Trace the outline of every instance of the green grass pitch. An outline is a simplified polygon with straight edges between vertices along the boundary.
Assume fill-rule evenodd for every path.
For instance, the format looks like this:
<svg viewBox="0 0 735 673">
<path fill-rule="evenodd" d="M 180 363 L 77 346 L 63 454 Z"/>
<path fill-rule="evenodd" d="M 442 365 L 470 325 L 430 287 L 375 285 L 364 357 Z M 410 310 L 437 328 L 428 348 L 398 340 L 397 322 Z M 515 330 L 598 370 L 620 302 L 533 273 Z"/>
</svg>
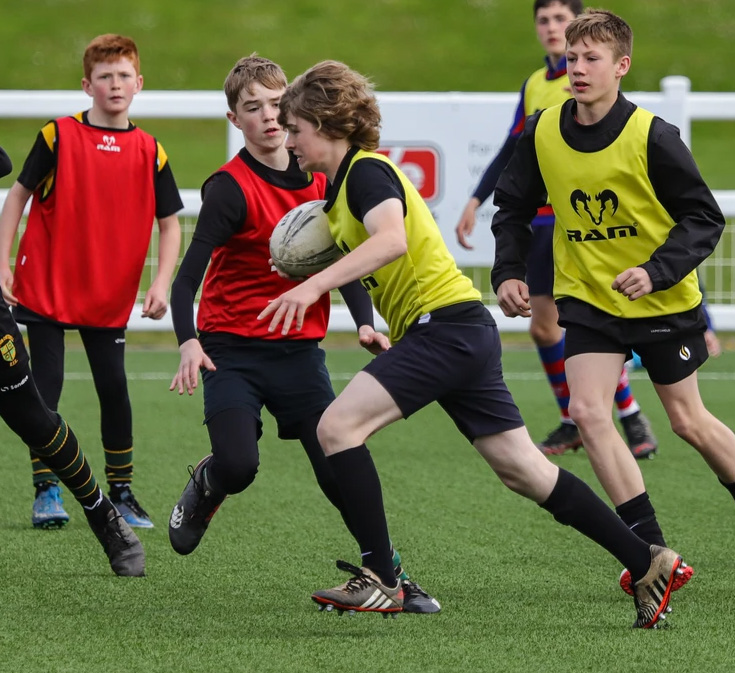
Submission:
<svg viewBox="0 0 735 673">
<path fill-rule="evenodd" d="M 1 670 L 27 673 L 96 670 L 139 672 L 442 671 L 621 671 L 647 670 L 730 671 L 733 656 L 732 557 L 733 500 L 697 455 L 670 431 L 648 379 L 634 373 L 634 391 L 653 423 L 661 445 L 660 456 L 641 465 L 667 539 L 695 568 L 694 580 L 673 598 L 669 629 L 656 632 L 633 631 L 634 604 L 617 586 L 618 563 L 574 531 L 557 525 L 546 512 L 506 490 L 435 405 L 379 433 L 370 443 L 382 479 L 392 535 L 410 574 L 443 603 L 443 613 L 433 616 L 402 615 L 394 621 L 367 614 L 350 617 L 319 613 L 309 598 L 310 592 L 345 580 L 333 565 L 338 557 L 357 563 L 358 551 L 331 505 L 321 496 L 299 444 L 277 441 L 271 419 L 266 415 L 259 476 L 249 490 L 224 502 L 197 552 L 180 558 L 168 546 L 167 518 L 188 477 L 186 469 L 208 451 L 207 434 L 201 423 L 201 390 L 191 400 L 166 390 L 179 359 L 174 349 L 131 347 L 128 357 L 136 437 L 135 491 L 157 526 L 139 533 L 147 552 L 148 575 L 144 580 L 114 577 L 77 504 L 66 495 L 72 521 L 63 531 L 37 531 L 30 528 L 31 482 L 26 449 L 4 425 L 0 431 L 5 460 L 0 492 Z M 97 405 L 84 354 L 71 347 L 61 410 L 75 429 L 99 477 L 103 470 Z M 533 351 L 512 346 L 503 358 L 510 386 L 535 438 L 555 424 L 556 410 Z M 735 423 L 730 394 L 735 376 L 735 354 L 729 352 L 701 369 L 701 388 L 707 405 L 727 423 Z M 328 361 L 338 389 L 366 362 L 367 354 L 328 341 Z M 554 459 L 586 480 L 601 494 L 583 451 Z"/>
</svg>

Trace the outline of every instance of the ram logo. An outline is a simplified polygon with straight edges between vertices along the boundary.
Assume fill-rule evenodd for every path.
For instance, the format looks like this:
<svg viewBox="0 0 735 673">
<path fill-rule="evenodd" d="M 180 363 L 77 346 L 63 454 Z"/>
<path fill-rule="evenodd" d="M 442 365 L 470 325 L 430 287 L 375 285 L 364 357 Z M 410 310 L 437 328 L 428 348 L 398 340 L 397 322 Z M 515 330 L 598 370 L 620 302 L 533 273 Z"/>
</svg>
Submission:
<svg viewBox="0 0 735 673">
<path fill-rule="evenodd" d="M 592 201 L 592 197 L 581 189 L 575 189 L 570 196 L 570 202 L 576 214 L 580 217 L 582 216 L 578 208 L 579 203 L 583 203 L 583 210 L 587 212 L 593 224 L 598 226 L 602 224 L 603 218 L 609 203 L 612 210 L 611 216 L 615 214 L 618 208 L 619 200 L 615 192 L 609 189 L 604 189 L 593 198 L 596 202 L 593 212 L 590 206 Z"/>
</svg>

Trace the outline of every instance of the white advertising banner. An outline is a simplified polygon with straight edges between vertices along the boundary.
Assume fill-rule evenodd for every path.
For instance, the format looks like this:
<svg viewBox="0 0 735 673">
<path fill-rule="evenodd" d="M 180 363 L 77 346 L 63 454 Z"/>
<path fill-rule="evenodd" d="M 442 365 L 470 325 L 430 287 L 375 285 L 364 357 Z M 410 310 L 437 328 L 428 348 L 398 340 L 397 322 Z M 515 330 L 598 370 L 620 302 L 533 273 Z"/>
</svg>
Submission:
<svg viewBox="0 0 735 673">
<path fill-rule="evenodd" d="M 427 202 L 457 263 L 462 266 L 491 266 L 494 255 L 494 244 L 490 229 L 490 220 L 494 210 L 490 198 L 478 212 L 476 228 L 471 238 L 472 250 L 466 250 L 457 244 L 454 230 L 461 212 L 487 166 L 504 142 L 510 128 L 518 98 L 517 94 L 421 94 L 386 93 L 378 95 L 383 120 L 380 151 L 390 157 L 406 174 Z"/>
</svg>

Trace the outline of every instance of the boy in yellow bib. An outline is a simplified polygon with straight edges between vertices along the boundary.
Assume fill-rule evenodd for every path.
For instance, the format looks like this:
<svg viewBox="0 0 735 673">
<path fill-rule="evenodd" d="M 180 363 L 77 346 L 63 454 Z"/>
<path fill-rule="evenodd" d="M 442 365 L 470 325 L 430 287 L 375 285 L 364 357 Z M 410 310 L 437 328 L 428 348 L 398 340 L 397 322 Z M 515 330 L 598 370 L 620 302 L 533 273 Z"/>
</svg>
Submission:
<svg viewBox="0 0 735 673">
<path fill-rule="evenodd" d="M 584 10 L 582 0 L 533 0 L 533 10 L 536 35 L 546 54 L 544 67 L 532 73 L 523 84 L 511 129 L 502 148 L 485 170 L 456 227 L 457 240 L 461 246 L 471 250 L 468 238 L 474 229 L 476 209 L 489 198 L 496 186 L 501 173 L 508 163 L 528 117 L 544 109 L 563 103 L 572 96 L 567 72 L 565 31 L 570 22 Z M 553 251 L 554 212 L 550 203 L 543 203 L 532 222 L 533 236 L 528 255 L 525 281 L 528 286 L 531 311 L 529 331 L 560 412 L 560 421 L 537 446 L 546 454 L 551 455 L 577 449 L 583 444 L 579 432 L 568 413 L 569 391 L 564 368 L 564 331 L 558 324 L 558 313 L 553 294 L 554 273 L 553 266 Z M 652 458 L 659 448 L 650 426 L 632 392 L 626 369 L 622 369 L 614 397 L 617 415 L 631 451 L 637 459 Z"/>
<path fill-rule="evenodd" d="M 565 358 L 570 394 L 570 414 L 579 428 L 593 468 L 621 518 L 647 543 L 665 544 L 639 468 L 614 425 L 609 410 L 622 363 L 633 349 L 640 355 L 676 433 L 696 448 L 735 498 L 735 435 L 706 409 L 700 397 L 696 371 L 708 357 L 696 267 L 713 251 L 726 222 L 676 128 L 626 100 L 619 92 L 619 82 L 631 66 L 632 30 L 620 17 L 603 10 L 589 10 L 569 24 L 566 31 L 568 72 L 574 99 L 532 117 L 496 190 L 497 211 L 492 226 L 497 245 L 492 278 L 500 307 L 507 316 L 528 315 L 529 307 L 524 265 L 535 204 L 553 201 L 557 220 L 554 236 L 555 296 L 562 326 L 566 328 Z M 687 567 L 674 586 L 676 590 L 688 580 L 693 571 Z M 630 577 L 624 570 L 620 585 L 630 593 Z"/>
<path fill-rule="evenodd" d="M 612 553 L 633 575 L 638 628 L 654 628 L 666 609 L 675 580 L 684 573 L 681 557 L 671 549 L 650 545 L 635 535 L 583 481 L 553 464 L 535 447 L 502 377 L 500 341 L 496 325 L 469 279 L 459 271 L 426 204 L 399 168 L 375 151 L 379 145 L 380 111 L 368 80 L 341 63 L 325 60 L 297 78 L 280 99 L 279 123 L 289 131 L 285 147 L 293 152 L 302 171 L 324 171 L 330 183 L 325 207 L 331 232 L 345 257 L 272 300 L 257 318 L 268 319 L 270 332 L 302 329 L 305 313 L 325 292 L 359 278 L 371 294 L 374 304 L 389 326 L 391 345 L 367 325 L 360 328 L 360 342 L 377 355 L 325 410 L 316 429 L 337 485 L 362 557 L 362 569 L 340 561 L 337 566 L 355 575 L 341 586 L 315 592 L 311 598 L 322 607 L 356 611 L 399 612 L 404 608 L 404 595 L 392 569 L 390 543 L 379 477 L 364 441 L 374 433 L 436 401 L 507 487 L 539 504 L 559 522 L 573 527 Z"/>
</svg>

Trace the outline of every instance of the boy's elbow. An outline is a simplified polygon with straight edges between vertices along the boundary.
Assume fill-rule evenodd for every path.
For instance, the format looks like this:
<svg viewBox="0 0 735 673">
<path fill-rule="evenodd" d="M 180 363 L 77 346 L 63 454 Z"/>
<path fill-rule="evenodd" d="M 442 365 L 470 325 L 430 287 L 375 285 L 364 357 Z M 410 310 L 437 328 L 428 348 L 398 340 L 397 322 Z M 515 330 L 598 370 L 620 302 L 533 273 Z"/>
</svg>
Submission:
<svg viewBox="0 0 735 673">
<path fill-rule="evenodd" d="M 407 241 L 404 237 L 397 240 L 394 245 L 394 252 L 396 253 L 396 257 L 400 257 L 408 252 L 408 245 Z"/>
<path fill-rule="evenodd" d="M 0 157 L 0 178 L 5 177 L 11 173 L 13 169 L 11 159 L 5 154 Z"/>
</svg>

